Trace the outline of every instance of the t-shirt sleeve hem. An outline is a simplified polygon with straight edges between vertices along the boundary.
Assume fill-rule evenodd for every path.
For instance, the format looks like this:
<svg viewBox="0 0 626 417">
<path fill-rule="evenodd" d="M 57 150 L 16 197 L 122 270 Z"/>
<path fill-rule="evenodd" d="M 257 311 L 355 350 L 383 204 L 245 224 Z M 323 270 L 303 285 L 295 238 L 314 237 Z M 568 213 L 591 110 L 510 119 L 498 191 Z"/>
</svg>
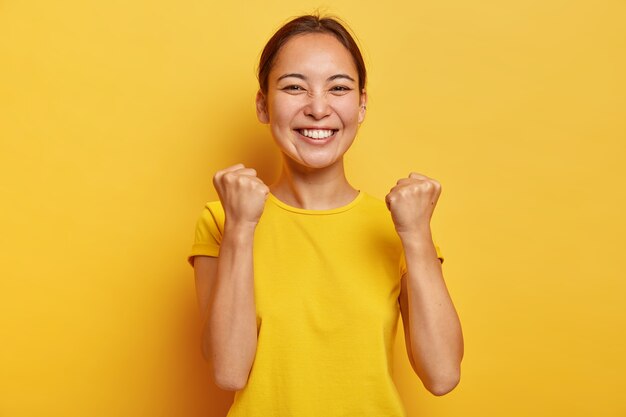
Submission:
<svg viewBox="0 0 626 417">
<path fill-rule="evenodd" d="M 436 254 L 437 252 L 437 257 L 440 261 L 440 263 L 442 263 L 444 262 L 444 258 L 438 245 L 435 244 Z"/>
<path fill-rule="evenodd" d="M 194 264 L 194 256 L 202 256 L 219 257 L 219 246 L 211 244 L 194 244 L 190 253 L 187 259 L 188 262 L 193 268 Z"/>
</svg>

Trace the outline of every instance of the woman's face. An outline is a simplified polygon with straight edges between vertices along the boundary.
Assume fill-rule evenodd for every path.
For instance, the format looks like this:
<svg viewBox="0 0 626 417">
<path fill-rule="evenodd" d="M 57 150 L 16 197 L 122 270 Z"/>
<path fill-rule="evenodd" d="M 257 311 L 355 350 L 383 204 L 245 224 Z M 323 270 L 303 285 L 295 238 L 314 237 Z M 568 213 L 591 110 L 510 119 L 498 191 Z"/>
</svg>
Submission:
<svg viewBox="0 0 626 417">
<path fill-rule="evenodd" d="M 257 93 L 257 116 L 262 123 L 269 123 L 273 137 L 283 153 L 294 162 L 305 168 L 324 168 L 340 162 L 356 136 L 359 124 L 363 121 L 365 115 L 366 93 L 359 94 L 358 85 L 358 73 L 350 52 L 333 36 L 328 34 L 306 34 L 293 37 L 280 49 L 269 75 L 267 94 Z"/>
</svg>

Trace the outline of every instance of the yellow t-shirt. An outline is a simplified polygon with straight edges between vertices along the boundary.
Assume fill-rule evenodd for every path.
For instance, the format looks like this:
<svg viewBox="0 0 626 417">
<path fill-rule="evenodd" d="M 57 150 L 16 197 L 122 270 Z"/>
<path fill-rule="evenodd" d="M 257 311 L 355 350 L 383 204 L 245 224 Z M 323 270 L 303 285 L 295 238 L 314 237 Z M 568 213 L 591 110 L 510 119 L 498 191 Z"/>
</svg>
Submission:
<svg viewBox="0 0 626 417">
<path fill-rule="evenodd" d="M 374 416 L 379 417 L 406 416 L 404 408 L 391 376 L 393 347 L 398 323 L 400 280 L 405 268 L 401 245 L 385 203 L 361 191 L 355 200 L 343 207 L 327 210 L 307 210 L 288 206 L 270 193 L 254 236 L 254 289 L 257 312 L 258 338 L 256 355 L 246 386 L 237 393 L 227 417 L 322 417 Z M 189 259 L 192 264 L 194 255 L 218 256 L 224 221 L 224 213 L 219 200 L 207 204 L 197 224 L 194 244 Z M 439 248 L 435 245 L 438 257 L 443 261 Z"/>
</svg>

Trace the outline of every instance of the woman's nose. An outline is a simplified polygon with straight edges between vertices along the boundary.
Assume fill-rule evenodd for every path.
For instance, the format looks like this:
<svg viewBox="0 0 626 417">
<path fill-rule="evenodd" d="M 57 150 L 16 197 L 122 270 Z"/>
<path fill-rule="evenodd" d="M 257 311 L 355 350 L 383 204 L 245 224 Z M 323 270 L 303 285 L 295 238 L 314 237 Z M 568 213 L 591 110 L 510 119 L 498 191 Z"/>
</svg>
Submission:
<svg viewBox="0 0 626 417">
<path fill-rule="evenodd" d="M 323 94 L 316 94 L 309 96 L 307 105 L 305 107 L 304 111 L 306 116 L 310 116 L 318 120 L 330 115 L 331 109 L 326 96 L 322 93 Z"/>
</svg>

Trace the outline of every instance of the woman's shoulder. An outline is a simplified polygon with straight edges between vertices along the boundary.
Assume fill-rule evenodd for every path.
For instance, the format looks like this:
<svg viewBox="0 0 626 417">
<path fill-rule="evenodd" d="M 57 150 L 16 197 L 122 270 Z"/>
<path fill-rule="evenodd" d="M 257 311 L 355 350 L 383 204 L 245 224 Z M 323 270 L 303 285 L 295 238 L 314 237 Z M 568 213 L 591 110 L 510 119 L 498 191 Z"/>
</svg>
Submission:
<svg viewBox="0 0 626 417">
<path fill-rule="evenodd" d="M 205 206 L 204 211 L 206 214 L 210 214 L 215 223 L 219 225 L 223 225 L 225 220 L 225 213 L 222 205 L 219 200 L 214 200 L 206 203 Z"/>
<path fill-rule="evenodd" d="M 212 200 L 214 201 L 210 201 L 205 204 L 205 210 L 208 210 L 212 212 L 219 212 L 224 213 L 224 210 L 220 200 Z"/>
<path fill-rule="evenodd" d="M 197 223 L 197 227 L 214 228 L 219 230 L 223 230 L 223 226 L 225 221 L 225 213 L 220 201 L 218 200 L 206 202 L 201 212 Z"/>
</svg>

